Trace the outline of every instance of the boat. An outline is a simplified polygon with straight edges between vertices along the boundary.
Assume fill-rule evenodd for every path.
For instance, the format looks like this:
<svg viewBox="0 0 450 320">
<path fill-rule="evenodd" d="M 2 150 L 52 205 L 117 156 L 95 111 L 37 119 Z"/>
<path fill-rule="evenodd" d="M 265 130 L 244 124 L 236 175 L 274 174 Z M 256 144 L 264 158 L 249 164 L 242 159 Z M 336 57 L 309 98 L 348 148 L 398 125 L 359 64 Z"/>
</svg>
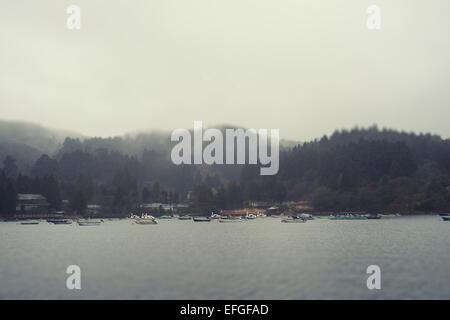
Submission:
<svg viewBox="0 0 450 320">
<path fill-rule="evenodd" d="M 77 222 L 79 226 L 98 226 L 102 223 L 101 222 L 100 220 L 90 219 L 78 219 Z"/>
<path fill-rule="evenodd" d="M 345 217 L 344 220 L 367 220 L 368 218 L 364 216 L 355 216 L 351 217 Z"/>
<path fill-rule="evenodd" d="M 305 219 L 306 220 L 314 220 L 314 216 L 313 218 L 312 214 L 302 213 L 301 212 L 300 217 L 301 217 Z"/>
<path fill-rule="evenodd" d="M 381 219 L 381 216 L 376 214 L 374 215 L 367 215 L 366 218 L 369 219 Z"/>
<path fill-rule="evenodd" d="M 218 214 L 212 214 L 211 217 L 211 219 L 220 219 L 220 215 Z"/>
<path fill-rule="evenodd" d="M 369 219 L 365 216 L 348 216 L 344 217 L 344 220 L 365 220 Z"/>
<path fill-rule="evenodd" d="M 168 215 L 163 215 L 157 218 L 161 219 L 172 219 L 172 217 Z"/>
<path fill-rule="evenodd" d="M 228 223 L 241 222 L 243 221 L 241 217 L 233 217 L 229 215 L 230 216 L 221 216 L 221 219 L 220 217 L 219 222 L 224 223 Z"/>
<path fill-rule="evenodd" d="M 24 225 L 38 225 L 39 223 L 39 221 L 23 221 L 19 224 Z"/>
<path fill-rule="evenodd" d="M 365 216 L 353 215 L 345 215 L 343 216 L 331 216 L 327 219 L 332 220 L 366 220 L 369 218 Z"/>
<path fill-rule="evenodd" d="M 450 221 L 450 216 L 441 216 L 442 220 L 445 221 Z"/>
<path fill-rule="evenodd" d="M 267 215 L 263 213 L 259 213 L 255 216 L 258 218 L 265 218 L 266 216 Z"/>
<path fill-rule="evenodd" d="M 307 220 L 305 218 L 296 216 L 289 216 L 286 218 L 284 218 L 280 221 L 283 223 L 305 223 Z"/>
<path fill-rule="evenodd" d="M 71 220 L 65 219 L 47 219 L 46 221 L 49 223 L 60 225 L 61 224 L 71 224 L 72 222 Z"/>
<path fill-rule="evenodd" d="M 157 224 L 157 222 L 156 218 L 150 215 L 144 214 L 140 217 L 138 217 L 134 216 L 133 219 L 136 224 L 143 225 L 153 225 Z"/>
<path fill-rule="evenodd" d="M 450 213 L 440 213 L 439 216 L 444 217 L 449 217 L 450 215 Z"/>
<path fill-rule="evenodd" d="M 157 224 L 157 220 L 153 218 L 154 219 L 137 219 L 134 221 L 136 224 L 143 225 L 155 225 Z"/>
<path fill-rule="evenodd" d="M 256 219 L 256 216 L 253 214 L 246 214 L 245 219 L 250 220 Z"/>
<path fill-rule="evenodd" d="M 181 220 L 190 220 L 193 218 L 189 215 L 185 215 L 183 216 L 179 216 L 178 219 Z"/>
<path fill-rule="evenodd" d="M 211 218 L 206 216 L 195 216 L 197 217 L 193 217 L 193 221 L 196 222 L 210 222 L 211 220 Z"/>
</svg>

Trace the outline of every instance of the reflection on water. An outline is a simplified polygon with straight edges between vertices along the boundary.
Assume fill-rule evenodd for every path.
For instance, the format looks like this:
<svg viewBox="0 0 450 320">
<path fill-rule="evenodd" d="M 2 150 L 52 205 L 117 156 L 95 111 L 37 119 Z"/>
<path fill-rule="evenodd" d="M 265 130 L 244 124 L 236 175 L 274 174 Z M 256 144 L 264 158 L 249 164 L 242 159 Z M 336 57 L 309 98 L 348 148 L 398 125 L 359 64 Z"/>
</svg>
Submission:
<svg viewBox="0 0 450 320">
<path fill-rule="evenodd" d="M 108 221 L 98 227 L 80 227 L 76 225 L 52 225 L 45 223 L 26 226 L 11 222 L 0 223 L 0 298 L 5 299 L 273 299 L 450 299 L 450 278 L 448 269 L 450 264 L 450 222 L 444 222 L 437 216 L 423 217 L 405 217 L 375 220 L 349 221 L 334 221 L 319 219 L 302 224 L 282 224 L 278 219 L 266 218 L 230 224 L 214 222 L 196 223 L 191 221 L 165 220 L 156 225 L 133 225 L 130 220 Z M 368 290 L 366 286 L 366 267 L 373 264 L 381 266 L 381 290 Z M 73 264 L 81 266 L 81 290 L 67 290 L 66 285 L 66 268 Z"/>
</svg>

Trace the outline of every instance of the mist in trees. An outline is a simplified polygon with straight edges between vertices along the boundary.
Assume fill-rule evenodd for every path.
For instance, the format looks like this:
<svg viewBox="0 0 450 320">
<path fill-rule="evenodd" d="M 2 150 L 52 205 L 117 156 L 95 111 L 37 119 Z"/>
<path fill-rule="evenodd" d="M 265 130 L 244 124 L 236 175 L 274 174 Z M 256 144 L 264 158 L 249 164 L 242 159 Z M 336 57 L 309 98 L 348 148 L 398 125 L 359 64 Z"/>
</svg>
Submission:
<svg viewBox="0 0 450 320">
<path fill-rule="evenodd" d="M 15 158 L 10 155 L 3 156 L 0 174 L 0 213 L 4 215 L 14 213 L 17 193 L 40 193 L 47 198 L 51 208 L 56 210 L 62 207 L 62 199 L 68 200 L 70 209 L 79 214 L 85 214 L 88 203 L 100 204 L 115 213 L 126 212 L 138 207 L 141 203 L 178 203 L 186 200 L 189 192 L 192 209 L 205 214 L 213 210 L 241 208 L 252 201 L 264 201 L 276 204 L 288 200 L 303 200 L 310 204 L 313 210 L 363 210 L 370 211 L 387 210 L 403 212 L 425 212 L 450 210 L 450 141 L 431 135 L 421 135 L 373 128 L 337 131 L 330 136 L 298 145 L 289 149 L 283 148 L 280 154 L 280 172 L 275 176 L 260 176 L 259 165 L 213 166 L 174 165 L 170 160 L 170 152 L 161 136 L 150 144 L 145 136 L 138 138 L 118 138 L 66 139 L 59 150 L 52 154 L 42 154 L 26 169 L 19 167 Z"/>
</svg>

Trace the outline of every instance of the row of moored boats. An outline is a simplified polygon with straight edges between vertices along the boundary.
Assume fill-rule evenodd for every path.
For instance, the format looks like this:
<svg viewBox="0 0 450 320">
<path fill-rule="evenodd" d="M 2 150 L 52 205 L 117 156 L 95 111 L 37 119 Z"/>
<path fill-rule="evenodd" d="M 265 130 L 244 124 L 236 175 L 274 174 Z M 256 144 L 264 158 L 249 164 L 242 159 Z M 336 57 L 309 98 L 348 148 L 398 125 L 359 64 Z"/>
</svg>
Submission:
<svg viewBox="0 0 450 320">
<path fill-rule="evenodd" d="M 28 220 L 20 222 L 21 225 L 37 225 L 44 221 L 50 224 L 59 225 L 68 225 L 72 224 L 72 220 L 70 219 L 49 219 L 45 220 Z M 73 220 L 80 226 L 98 226 L 105 221 L 102 219 L 76 219 L 78 220 Z"/>
<path fill-rule="evenodd" d="M 260 213 L 258 214 L 246 214 L 245 216 L 225 215 L 213 214 L 210 216 L 201 216 L 183 215 L 178 217 L 178 220 L 188 220 L 196 222 L 206 222 L 217 221 L 220 223 L 231 223 L 242 222 L 248 220 L 253 220 L 259 218 L 263 218 L 267 215 Z M 140 216 L 133 214 L 132 213 L 130 218 L 134 221 L 134 223 L 143 225 L 158 224 L 158 219 L 172 219 L 174 217 L 168 216 L 161 216 L 157 218 L 151 215 L 143 214 Z M 281 218 L 281 222 L 286 223 L 303 223 L 307 221 L 313 219 L 311 215 L 307 214 L 302 214 L 298 215 L 291 215 L 286 217 L 276 216 L 271 217 Z"/>
<path fill-rule="evenodd" d="M 243 216 L 225 215 L 213 214 L 210 216 L 197 216 L 187 215 L 177 216 L 178 220 L 190 220 L 196 222 L 206 222 L 217 221 L 221 223 L 231 223 L 242 222 L 248 220 L 252 220 L 266 217 L 265 214 L 260 213 L 258 214 L 247 214 Z M 51 224 L 58 225 L 70 225 L 74 221 L 80 226 L 100 226 L 105 221 L 102 219 L 77 219 L 72 221 L 71 219 L 48 219 L 46 220 L 26 220 L 19 223 L 23 225 L 37 225 L 44 221 Z M 355 220 L 380 219 L 383 217 L 397 217 L 401 215 L 397 213 L 398 214 L 370 214 L 366 215 L 362 214 L 350 214 L 332 215 L 328 216 L 328 220 Z M 161 216 L 157 218 L 151 215 L 145 214 L 139 215 L 131 214 L 131 218 L 134 223 L 140 225 L 153 225 L 158 224 L 158 220 L 173 219 L 174 217 L 166 215 Z M 314 217 L 310 214 L 303 213 L 285 216 L 273 215 L 267 217 L 277 218 L 281 219 L 281 223 L 304 223 L 310 220 L 314 220 Z M 439 215 L 443 221 L 450 221 L 450 213 L 441 213 Z"/>
</svg>

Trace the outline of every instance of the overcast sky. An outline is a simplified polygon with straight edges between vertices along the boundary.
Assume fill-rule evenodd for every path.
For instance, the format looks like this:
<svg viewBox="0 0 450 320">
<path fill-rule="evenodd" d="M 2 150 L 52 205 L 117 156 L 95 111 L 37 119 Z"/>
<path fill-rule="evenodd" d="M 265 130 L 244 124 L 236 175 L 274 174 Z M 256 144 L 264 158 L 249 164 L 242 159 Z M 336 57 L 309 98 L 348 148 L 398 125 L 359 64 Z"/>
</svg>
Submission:
<svg viewBox="0 0 450 320">
<path fill-rule="evenodd" d="M 193 128 L 193 120 L 203 120 L 205 125 L 232 124 L 255 128 L 279 128 L 281 138 L 306 140 L 331 133 L 337 128 L 375 125 L 408 131 L 437 133 L 445 137 L 450 137 L 450 18 L 450 0 L 371 0 L 158 0 L 108 1 L 80 0 L 66 1 L 0 0 L 0 119 L 32 121 L 49 127 L 74 131 L 89 135 L 105 136 L 152 129 Z M 68 30 L 66 26 L 66 9 L 71 3 L 81 6 L 81 30 Z M 366 8 L 374 3 L 382 9 L 381 31 L 368 30 Z"/>
</svg>

